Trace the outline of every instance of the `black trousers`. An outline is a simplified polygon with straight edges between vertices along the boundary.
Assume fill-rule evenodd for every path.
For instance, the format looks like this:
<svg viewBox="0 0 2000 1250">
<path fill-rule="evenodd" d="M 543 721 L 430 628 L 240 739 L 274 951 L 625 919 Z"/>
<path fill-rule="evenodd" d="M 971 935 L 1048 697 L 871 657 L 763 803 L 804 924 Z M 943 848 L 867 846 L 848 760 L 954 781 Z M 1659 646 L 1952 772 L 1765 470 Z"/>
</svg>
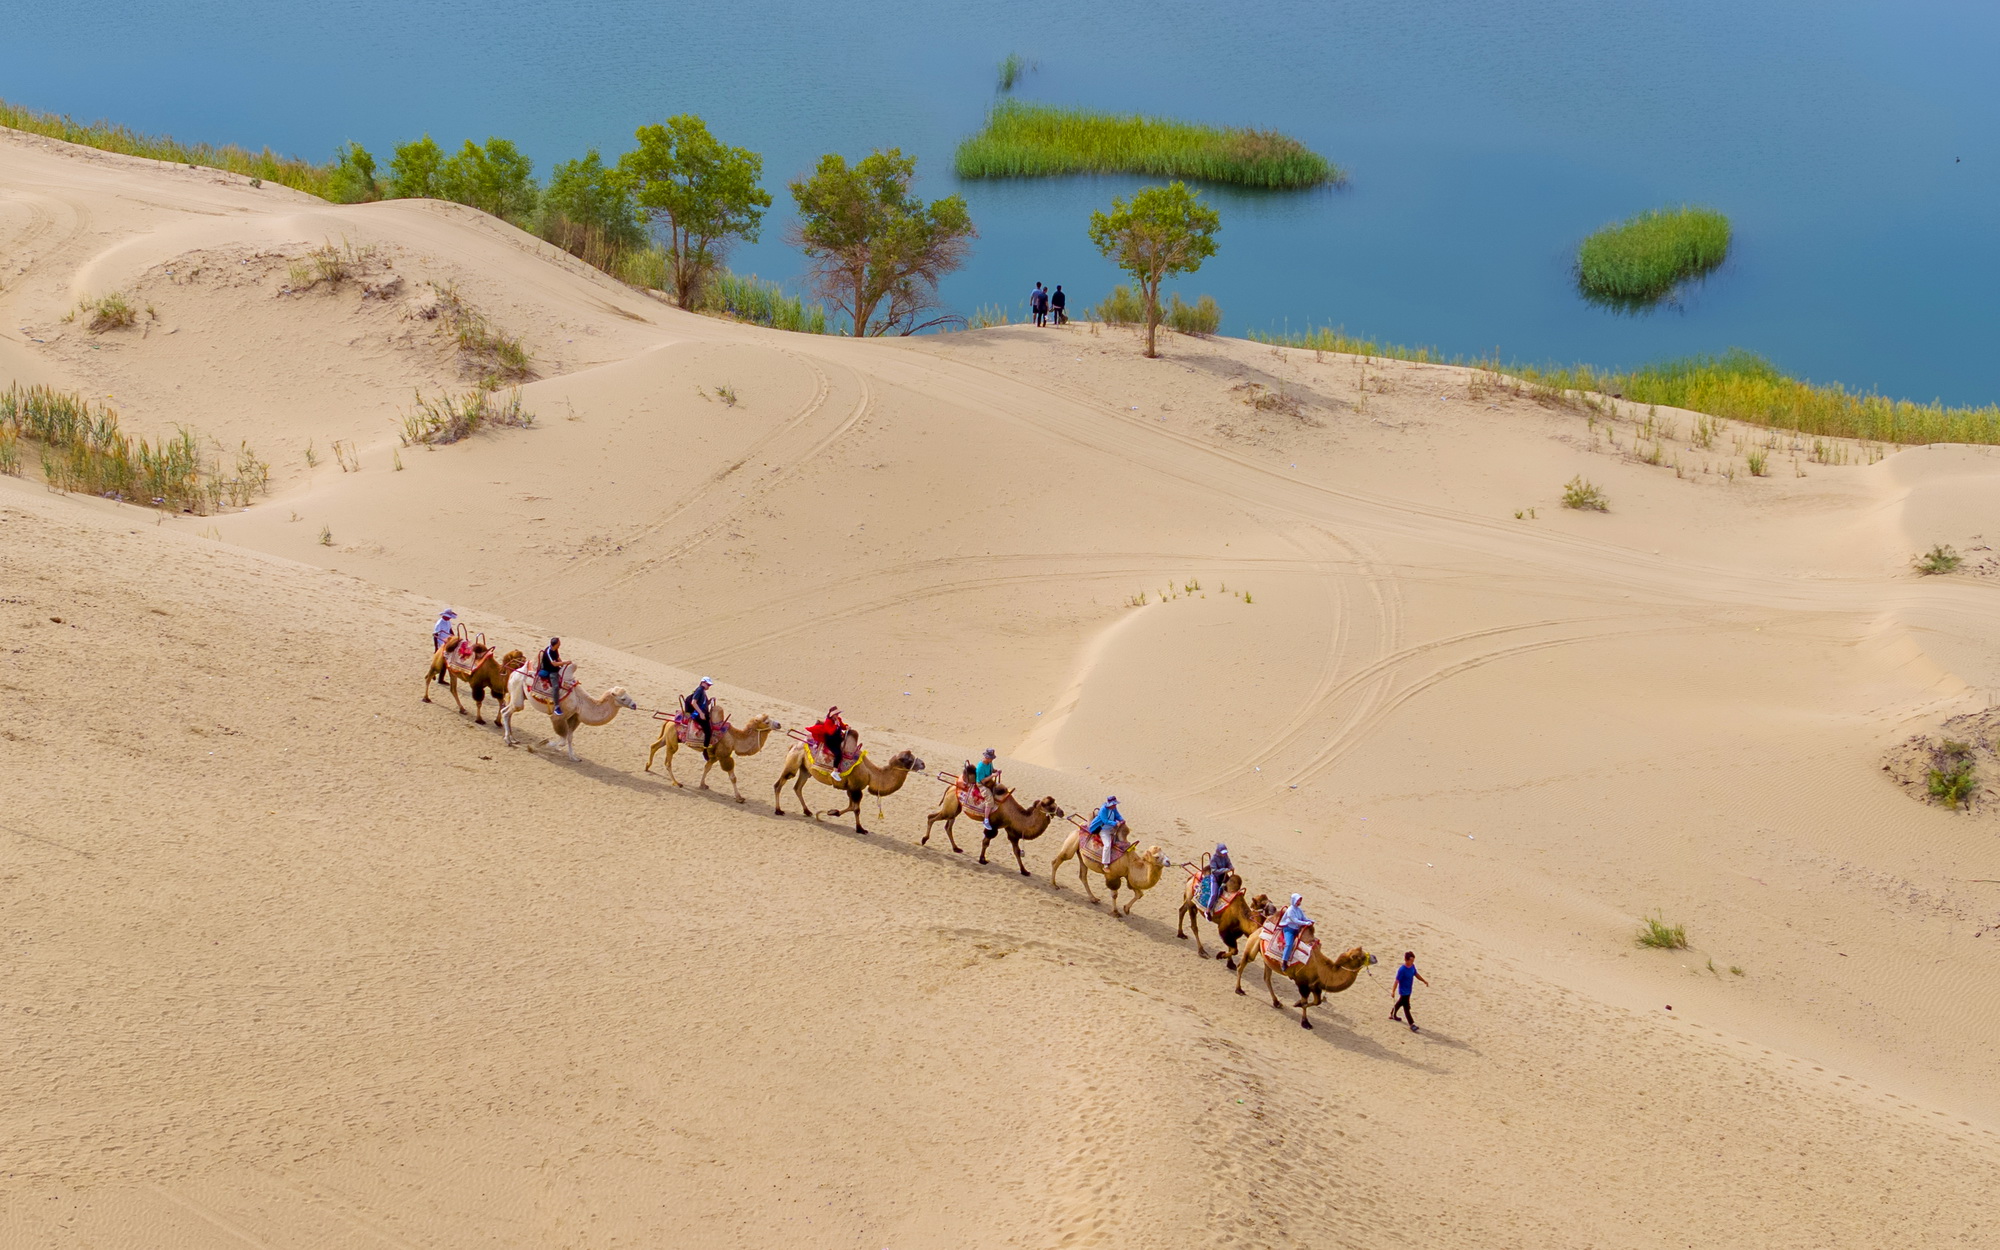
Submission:
<svg viewBox="0 0 2000 1250">
<path fill-rule="evenodd" d="M 1399 1012 L 1406 1022 L 1414 1027 L 1414 1021 L 1410 1006 L 1410 994 L 1403 994 L 1398 996 L 1391 1013 L 1391 1020 L 1397 1019 Z"/>
</svg>

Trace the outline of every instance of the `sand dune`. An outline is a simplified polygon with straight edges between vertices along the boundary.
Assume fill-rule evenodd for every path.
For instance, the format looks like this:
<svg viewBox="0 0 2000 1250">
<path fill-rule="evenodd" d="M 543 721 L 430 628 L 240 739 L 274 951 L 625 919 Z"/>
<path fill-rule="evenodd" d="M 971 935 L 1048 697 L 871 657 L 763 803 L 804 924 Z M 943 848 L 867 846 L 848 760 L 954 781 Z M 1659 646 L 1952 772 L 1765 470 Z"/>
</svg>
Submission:
<svg viewBox="0 0 2000 1250">
<path fill-rule="evenodd" d="M 134 430 L 187 425 L 273 460 L 273 496 L 235 515 L 175 518 L 0 478 L 0 609 L 16 642 L 0 711 L 13 978 L 0 1241 L 10 1244 L 1028 1245 L 1863 1246 L 1985 1244 L 1994 1238 L 2000 845 L 1993 820 L 1916 803 L 1880 769 L 1885 752 L 2000 690 L 1987 572 L 1919 580 L 1907 561 L 1935 541 L 1983 552 L 2000 457 L 1975 448 L 1774 452 L 1771 478 L 1723 477 L 1741 429 L 1702 449 L 1675 412 L 1660 465 L 1634 457 L 1634 425 L 1492 389 L 1466 371 L 1177 337 L 1151 362 L 1118 330 L 1015 328 L 879 343 L 788 335 L 679 313 L 470 210 L 413 202 L 336 209 L 276 188 L 0 134 L 0 374 L 110 397 Z M 1423 956 L 1422 1035 L 1388 1024 L 1386 968 L 1320 1008 L 1311 1034 L 1170 932 L 1180 869 L 1122 924 L 1045 875 L 1054 836 L 1029 848 L 1035 879 L 916 841 L 937 783 L 914 778 L 867 837 L 768 811 L 777 750 L 741 762 L 745 806 L 641 772 L 648 716 L 581 734 L 574 766 L 417 702 L 428 620 L 447 601 L 506 646 L 561 633 L 593 686 L 617 682 L 655 709 L 710 672 L 732 708 L 797 722 L 838 701 L 882 749 L 908 745 L 940 771 L 993 744 L 1020 789 L 1083 811 L 1109 791 L 1176 861 L 1226 838 L 1257 891 L 1305 893 L 1333 945 Z M 395 438 L 410 393 L 468 386 L 468 365 L 420 310 L 444 285 L 534 353 L 533 424 L 426 450 Z M 291 291 L 289 265 L 327 241 L 367 254 L 368 282 Z M 93 335 L 63 314 L 114 288 L 155 310 L 134 330 Z M 1640 951 L 1630 935 L 1654 911 L 1688 925 L 1692 951 Z M 1565 511 L 1555 497 L 1579 473 L 1611 496 L 1608 514 Z M 336 438 L 359 449 L 358 473 L 322 454 Z"/>
</svg>

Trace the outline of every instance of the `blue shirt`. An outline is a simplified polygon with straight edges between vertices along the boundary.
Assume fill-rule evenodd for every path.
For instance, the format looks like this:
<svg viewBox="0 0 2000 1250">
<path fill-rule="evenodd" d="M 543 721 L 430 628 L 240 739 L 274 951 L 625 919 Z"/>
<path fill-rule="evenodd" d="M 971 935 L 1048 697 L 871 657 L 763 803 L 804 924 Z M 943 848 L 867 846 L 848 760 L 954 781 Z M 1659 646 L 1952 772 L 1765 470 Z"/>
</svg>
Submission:
<svg viewBox="0 0 2000 1250">
<path fill-rule="evenodd" d="M 1116 807 L 1107 805 L 1100 808 L 1088 826 L 1088 833 L 1101 833 L 1111 830 L 1124 823 L 1122 816 Z"/>
<path fill-rule="evenodd" d="M 1395 982 L 1398 994 L 1406 996 L 1412 993 L 1417 970 L 1414 965 L 1405 964 L 1398 967 L 1395 974 Z"/>
<path fill-rule="evenodd" d="M 977 765 L 975 771 L 975 781 L 983 783 L 994 773 L 994 765 L 989 761 L 982 760 Z"/>
<path fill-rule="evenodd" d="M 1298 928 L 1312 923 L 1303 910 L 1302 905 L 1288 905 L 1280 919 L 1281 926 L 1287 928 Z"/>
</svg>

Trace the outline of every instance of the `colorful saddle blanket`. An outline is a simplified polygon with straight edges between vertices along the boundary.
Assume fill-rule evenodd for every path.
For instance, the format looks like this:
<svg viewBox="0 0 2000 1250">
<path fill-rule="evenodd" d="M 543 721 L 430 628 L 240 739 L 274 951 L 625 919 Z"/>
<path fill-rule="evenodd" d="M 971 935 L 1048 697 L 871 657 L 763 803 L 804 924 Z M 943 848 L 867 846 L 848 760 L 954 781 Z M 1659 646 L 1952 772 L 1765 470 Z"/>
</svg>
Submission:
<svg viewBox="0 0 2000 1250">
<path fill-rule="evenodd" d="M 546 707 L 552 704 L 549 682 L 538 674 L 530 679 L 528 694 L 535 702 Z M 574 675 L 575 661 L 564 663 L 558 675 L 562 697 L 567 698 L 577 685 Z"/>
<path fill-rule="evenodd" d="M 838 778 L 851 771 L 860 758 L 858 753 L 852 757 L 843 756 L 837 761 L 817 738 L 808 740 L 806 744 L 811 762 L 817 768 Z"/>
<path fill-rule="evenodd" d="M 1113 835 L 1093 833 L 1083 830 L 1079 839 L 1079 852 L 1106 867 L 1113 865 L 1129 850 L 1133 843 L 1119 840 Z"/>
<path fill-rule="evenodd" d="M 1284 950 L 1284 936 L 1279 924 L 1274 920 L 1266 923 L 1260 931 L 1264 957 L 1274 965 L 1278 965 Z M 1284 961 L 1282 967 L 1294 967 L 1308 963 L 1320 944 L 1314 935 L 1312 926 L 1308 925 L 1300 933 L 1289 960 Z"/>
<path fill-rule="evenodd" d="M 972 818 L 983 820 L 992 814 L 997 805 L 997 798 L 986 786 L 978 784 L 967 785 L 961 782 L 957 784 L 957 794 L 960 811 Z"/>
<path fill-rule="evenodd" d="M 683 712 L 674 718 L 677 739 L 680 744 L 701 747 L 704 741 L 699 723 Z M 719 738 L 729 727 L 726 720 L 714 726 L 714 737 Z"/>
<path fill-rule="evenodd" d="M 1195 903 L 1211 921 L 1243 895 L 1243 889 L 1224 892 L 1225 878 L 1218 878 L 1202 871 L 1196 866 L 1188 865 L 1189 874 L 1200 877 L 1196 887 Z"/>
</svg>

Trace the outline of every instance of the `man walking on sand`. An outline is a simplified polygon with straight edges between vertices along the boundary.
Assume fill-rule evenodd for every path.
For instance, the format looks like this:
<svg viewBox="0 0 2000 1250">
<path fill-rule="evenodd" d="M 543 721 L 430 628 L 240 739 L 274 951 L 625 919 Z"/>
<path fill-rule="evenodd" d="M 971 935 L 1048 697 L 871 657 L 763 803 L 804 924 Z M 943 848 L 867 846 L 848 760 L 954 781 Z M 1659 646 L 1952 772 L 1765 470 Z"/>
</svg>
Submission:
<svg viewBox="0 0 2000 1250">
<path fill-rule="evenodd" d="M 1420 981 L 1428 987 L 1428 982 L 1416 969 L 1414 952 L 1406 951 L 1403 963 L 1396 971 L 1394 981 L 1395 1004 L 1392 1008 L 1390 1020 L 1397 1020 L 1399 1012 L 1413 1034 L 1420 1031 L 1415 1024 L 1410 1008 L 1410 1000 L 1414 983 Z"/>
</svg>

